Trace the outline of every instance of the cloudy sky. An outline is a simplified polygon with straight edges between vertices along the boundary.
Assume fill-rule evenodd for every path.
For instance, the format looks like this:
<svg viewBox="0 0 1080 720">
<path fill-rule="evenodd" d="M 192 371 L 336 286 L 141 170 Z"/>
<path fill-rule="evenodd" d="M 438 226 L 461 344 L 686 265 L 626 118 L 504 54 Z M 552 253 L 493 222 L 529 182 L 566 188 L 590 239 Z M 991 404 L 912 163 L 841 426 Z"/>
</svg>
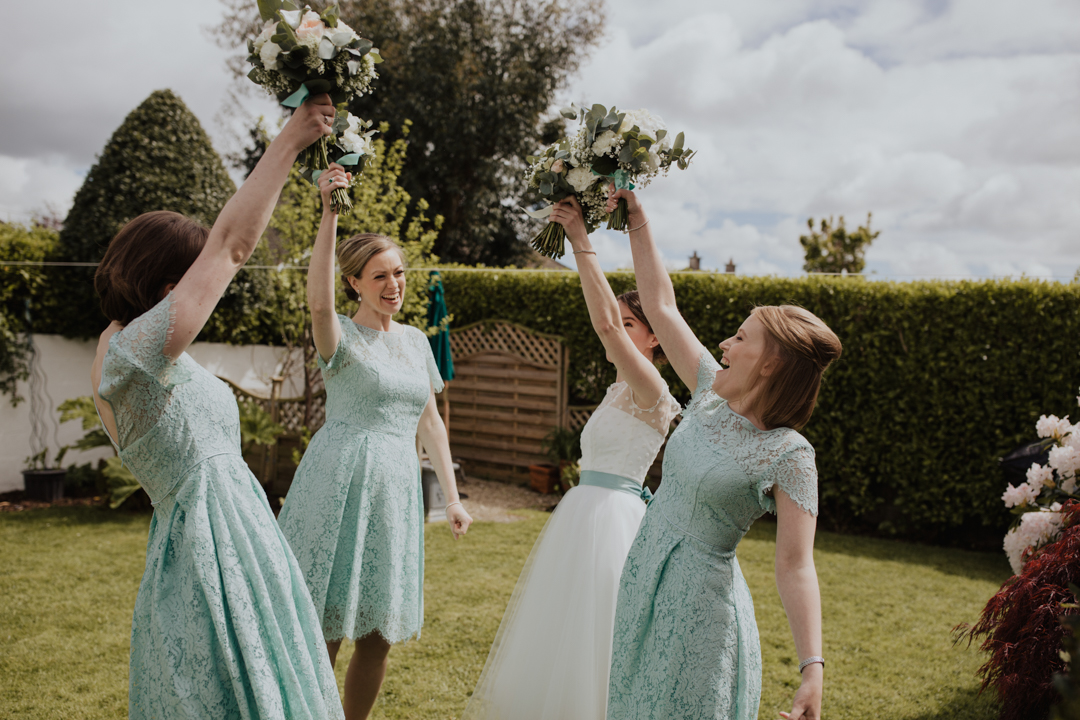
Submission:
<svg viewBox="0 0 1080 720">
<path fill-rule="evenodd" d="M 649 0 L 608 0 L 608 34 L 563 99 L 652 109 L 700 152 L 690 169 L 661 179 L 641 193 L 670 265 L 681 268 L 694 250 L 714 269 L 734 258 L 739 273 L 799 275 L 803 256 L 797 239 L 810 216 L 844 215 L 853 227 L 873 211 L 873 227 L 883 232 L 867 253 L 868 271 L 895 278 L 1027 275 L 1070 279 L 1080 265 L 1080 3 L 1072 0 L 670 0 L 661 5 Z M 80 182 L 115 127 L 154 89 L 169 87 L 178 93 L 202 121 L 222 153 L 235 148 L 235 136 L 221 114 L 231 87 L 225 56 L 204 31 L 223 14 L 218 0 L 173 3 L 115 0 L 104 13 L 99 5 L 72 0 L 51 2 L 51 37 L 64 37 L 64 52 L 42 51 L 41 37 L 26 32 L 9 39 L 9 54 L 23 60 L 0 66 L 0 219 L 21 221 L 49 206 L 65 213 Z M 600 231 L 594 239 L 606 268 L 630 265 L 625 238 Z M 269 101 L 246 99 L 248 112 L 274 112 Z"/>
</svg>

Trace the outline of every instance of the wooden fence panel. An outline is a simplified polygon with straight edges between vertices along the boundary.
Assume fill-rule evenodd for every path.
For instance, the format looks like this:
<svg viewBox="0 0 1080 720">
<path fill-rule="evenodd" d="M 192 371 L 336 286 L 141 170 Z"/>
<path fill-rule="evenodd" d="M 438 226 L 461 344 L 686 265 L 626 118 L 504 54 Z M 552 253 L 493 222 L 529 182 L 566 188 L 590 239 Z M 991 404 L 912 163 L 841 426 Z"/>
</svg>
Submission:
<svg viewBox="0 0 1080 720">
<path fill-rule="evenodd" d="M 443 394 L 449 399 L 449 430 L 451 451 L 455 459 L 461 461 L 469 475 L 518 483 L 528 482 L 528 465 L 549 461 L 541 451 L 542 439 L 555 427 L 566 427 L 568 422 L 565 375 L 569 355 L 560 337 L 535 332 L 513 323 L 491 320 L 450 331 L 450 344 L 454 356 L 455 376 Z"/>
</svg>

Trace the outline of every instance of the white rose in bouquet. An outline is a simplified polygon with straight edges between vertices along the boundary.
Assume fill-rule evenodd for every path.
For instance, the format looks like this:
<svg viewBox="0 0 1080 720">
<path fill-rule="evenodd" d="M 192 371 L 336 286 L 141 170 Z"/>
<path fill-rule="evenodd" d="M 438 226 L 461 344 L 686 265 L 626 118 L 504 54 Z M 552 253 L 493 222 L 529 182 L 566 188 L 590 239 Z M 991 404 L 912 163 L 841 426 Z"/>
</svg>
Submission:
<svg viewBox="0 0 1080 720">
<path fill-rule="evenodd" d="M 264 66 L 268 70 L 275 70 L 279 69 L 277 59 L 281 52 L 280 46 L 268 40 L 259 48 L 259 54 Z"/>
<path fill-rule="evenodd" d="M 362 155 L 369 156 L 373 154 L 373 148 L 371 142 L 371 137 L 375 131 L 366 131 L 370 124 L 349 113 L 348 118 L 348 126 L 343 132 L 338 145 L 348 153 L 356 153 Z"/>
<path fill-rule="evenodd" d="M 655 141 L 659 130 L 667 127 L 660 118 L 652 115 L 647 109 L 639 109 L 635 110 L 627 111 L 619 128 L 619 133 L 624 133 L 628 132 L 636 125 L 641 133 L 648 136 Z"/>
<path fill-rule="evenodd" d="M 598 136 L 592 146 L 592 150 L 595 155 L 600 156 L 607 154 L 610 150 L 618 145 L 621 139 L 615 132 L 608 130 Z"/>
<path fill-rule="evenodd" d="M 317 48 L 323 37 L 325 25 L 320 16 L 313 11 L 308 11 L 303 17 L 299 25 L 296 29 L 296 36 L 301 43 L 312 48 Z"/>
<path fill-rule="evenodd" d="M 594 174 L 590 169 L 578 167 L 570 170 L 567 175 L 567 181 L 574 189 L 578 193 L 583 193 L 595 184 L 600 178 Z"/>
</svg>

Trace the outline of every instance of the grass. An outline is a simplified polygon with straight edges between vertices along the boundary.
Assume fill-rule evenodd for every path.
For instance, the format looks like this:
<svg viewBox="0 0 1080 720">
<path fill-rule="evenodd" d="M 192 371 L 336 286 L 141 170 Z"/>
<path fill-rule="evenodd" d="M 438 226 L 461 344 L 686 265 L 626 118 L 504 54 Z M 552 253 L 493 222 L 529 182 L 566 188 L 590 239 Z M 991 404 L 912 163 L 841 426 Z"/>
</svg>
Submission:
<svg viewBox="0 0 1080 720">
<path fill-rule="evenodd" d="M 952 645 L 950 629 L 959 622 L 973 621 L 984 603 L 1009 574 L 1003 556 L 820 533 L 816 553 L 824 607 L 824 654 L 828 659 L 823 716 L 835 720 L 875 717 L 891 720 L 989 720 L 998 714 L 993 699 L 979 696 L 975 670 L 982 661 L 977 649 Z M 142 569 L 149 516 L 75 506 L 0 515 L 0 556 L 7 560 L 0 574 L 0 713 L 9 718 L 114 719 L 126 717 L 127 661 L 131 614 Z M 457 718 L 477 678 L 518 572 L 548 514 L 526 511 L 527 520 L 510 524 L 477 523 L 464 540 L 454 543 L 444 526 L 430 526 L 427 536 L 426 623 L 422 638 L 393 648 L 390 669 L 374 718 Z M 754 596 L 764 662 L 761 718 L 773 719 L 788 708 L 798 677 L 791 638 L 772 577 L 775 526 L 758 522 L 740 546 L 739 559 Z M 340 684 L 352 648 L 343 647 L 336 670 Z"/>
</svg>

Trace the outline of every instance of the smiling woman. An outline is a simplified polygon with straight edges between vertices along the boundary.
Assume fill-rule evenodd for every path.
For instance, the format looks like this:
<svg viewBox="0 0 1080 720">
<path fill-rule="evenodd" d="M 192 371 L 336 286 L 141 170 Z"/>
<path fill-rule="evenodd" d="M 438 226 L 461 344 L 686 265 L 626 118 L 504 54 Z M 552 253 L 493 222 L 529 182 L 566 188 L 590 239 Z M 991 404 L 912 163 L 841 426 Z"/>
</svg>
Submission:
<svg viewBox="0 0 1080 720">
<path fill-rule="evenodd" d="M 344 703 L 347 719 L 368 717 L 385 675 L 390 645 L 419 634 L 423 621 L 423 520 L 416 437 L 427 450 L 448 502 L 446 514 L 454 537 L 465 534 L 472 520 L 460 502 L 453 474 L 446 430 L 436 409 L 434 393 L 444 385 L 426 337 L 419 329 L 396 322 L 392 317 L 401 310 L 406 282 L 402 248 L 384 235 L 365 233 L 345 239 L 337 250 L 345 293 L 360 305 L 352 317 L 336 313 L 334 286 L 334 251 L 338 217 L 331 197 L 334 190 L 347 186 L 351 178 L 340 165 L 332 164 L 318 179 L 324 210 L 308 270 L 308 303 L 312 313 L 312 333 L 327 392 L 325 423 L 313 438 L 297 470 L 279 519 L 281 528 L 296 555 L 319 614 L 332 664 L 345 637 L 356 641 L 345 682 Z"/>
</svg>

